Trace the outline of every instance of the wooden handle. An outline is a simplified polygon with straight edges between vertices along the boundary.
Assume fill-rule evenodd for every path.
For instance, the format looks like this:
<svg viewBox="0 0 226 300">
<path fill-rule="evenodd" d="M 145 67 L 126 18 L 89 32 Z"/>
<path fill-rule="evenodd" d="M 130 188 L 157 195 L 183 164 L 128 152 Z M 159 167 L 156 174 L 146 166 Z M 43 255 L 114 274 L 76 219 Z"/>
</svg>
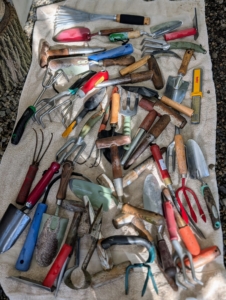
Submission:
<svg viewBox="0 0 226 300">
<path fill-rule="evenodd" d="M 188 251 L 193 255 L 195 255 L 195 256 L 199 254 L 201 250 L 196 238 L 191 229 L 187 224 L 185 227 L 181 228 L 179 228 L 179 234 Z"/>
<path fill-rule="evenodd" d="M 127 145 L 127 144 L 131 143 L 131 138 L 128 136 L 123 136 L 119 135 L 119 136 L 110 137 L 97 139 L 96 142 L 96 146 L 98 149 L 109 148 L 114 145 L 119 146 Z"/>
<path fill-rule="evenodd" d="M 150 57 L 150 55 L 148 55 L 144 57 L 140 60 L 127 67 L 122 69 L 119 71 L 121 75 L 122 76 L 126 75 L 141 67 L 142 66 L 147 63 L 147 62 Z"/>
<path fill-rule="evenodd" d="M 118 146 L 114 145 L 112 146 L 111 147 L 111 155 L 112 169 L 113 177 L 114 179 L 121 178 L 123 177 L 122 172 L 120 159 L 118 150 Z"/>
<path fill-rule="evenodd" d="M 58 49 L 48 50 L 47 53 L 48 56 L 65 56 L 69 55 L 69 52 L 67 48 L 62 48 L 64 49 Z"/>
<path fill-rule="evenodd" d="M 157 114 L 154 110 L 152 111 L 151 111 L 147 114 L 145 118 L 142 122 L 139 127 L 140 128 L 144 129 L 146 132 L 150 129 L 155 120 L 157 116 Z"/>
<path fill-rule="evenodd" d="M 118 58 L 112 59 L 104 59 L 103 62 L 103 66 L 105 67 L 117 65 L 123 66 L 127 66 L 133 64 L 135 62 L 135 58 L 132 56 L 123 56 Z"/>
<path fill-rule="evenodd" d="M 183 138 L 180 134 L 176 134 L 174 138 L 175 144 L 176 158 L 177 158 L 179 173 L 181 175 L 185 175 L 187 174 L 187 170 L 186 157 L 185 148 L 183 140 Z"/>
<path fill-rule="evenodd" d="M 118 122 L 118 115 L 120 104 L 120 96 L 118 92 L 112 94 L 111 107 L 111 115 L 110 122 L 111 126 L 113 124 L 117 124 Z"/>
<path fill-rule="evenodd" d="M 137 38 L 141 36 L 140 33 L 140 32 L 138 29 L 137 31 L 129 32 L 128 34 L 128 38 Z"/>
<path fill-rule="evenodd" d="M 154 71 L 152 79 L 154 85 L 157 90 L 159 90 L 163 88 L 164 87 L 163 78 L 158 64 L 154 56 L 151 56 L 148 60 L 148 66 L 149 70 L 153 70 Z"/>
<path fill-rule="evenodd" d="M 112 33 L 128 32 L 133 31 L 133 28 L 115 28 L 113 29 L 100 30 L 99 32 L 99 35 L 103 36 L 107 36 L 111 34 Z"/>
<path fill-rule="evenodd" d="M 69 180 L 74 169 L 74 166 L 72 161 L 65 161 L 65 163 L 63 165 L 61 177 L 60 184 L 57 193 L 56 198 L 59 200 L 64 200 L 66 197 L 66 192 Z"/>
<path fill-rule="evenodd" d="M 193 115 L 194 111 L 194 110 L 181 104 L 180 104 L 165 96 L 162 96 L 161 99 L 162 102 L 178 111 L 190 117 Z"/>
<path fill-rule="evenodd" d="M 178 74 L 182 74 L 183 76 L 186 75 L 187 71 L 187 68 L 192 56 L 194 52 L 194 50 L 192 50 L 188 49 L 187 51 L 186 49 L 184 56 L 180 67 L 178 71 Z"/>
<path fill-rule="evenodd" d="M 149 80 L 151 80 L 153 76 L 153 71 L 144 71 L 146 72 L 141 72 L 132 74 L 130 75 L 131 81 L 131 83 L 135 83 L 144 81 Z"/>
<path fill-rule="evenodd" d="M 153 238 L 149 231 L 146 228 L 142 220 L 138 218 L 134 217 L 132 220 L 132 223 L 138 232 L 140 236 L 141 236 L 147 239 L 151 242 L 153 242 Z"/>
<path fill-rule="evenodd" d="M 167 115 L 163 115 L 154 125 L 150 130 L 149 133 L 155 137 L 155 139 L 159 136 L 169 123 L 170 121 L 170 117 Z"/>
</svg>

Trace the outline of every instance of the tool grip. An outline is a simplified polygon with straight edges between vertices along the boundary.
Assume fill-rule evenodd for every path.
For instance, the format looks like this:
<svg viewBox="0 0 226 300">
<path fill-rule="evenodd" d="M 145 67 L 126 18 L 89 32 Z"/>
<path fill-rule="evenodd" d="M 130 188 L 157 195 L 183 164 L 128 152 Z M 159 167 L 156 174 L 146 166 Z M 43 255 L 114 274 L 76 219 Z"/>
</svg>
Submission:
<svg viewBox="0 0 226 300">
<path fill-rule="evenodd" d="M 113 179 L 121 178 L 123 177 L 122 172 L 122 170 L 120 160 L 118 148 L 118 146 L 114 145 L 112 146 L 111 147 L 111 157 L 112 167 Z"/>
<path fill-rule="evenodd" d="M 175 222 L 174 212 L 172 204 L 168 201 L 165 201 L 163 204 L 164 213 L 166 220 L 168 230 L 171 242 L 173 240 L 178 240 L 177 229 L 176 220 Z"/>
<path fill-rule="evenodd" d="M 188 116 L 189 117 L 193 116 L 194 110 L 181 104 L 176 102 L 169 98 L 165 96 L 162 96 L 161 99 L 162 102 L 178 111 L 181 113 L 182 113 Z"/>
<path fill-rule="evenodd" d="M 115 124 L 115 126 L 118 122 L 118 115 L 120 104 L 120 94 L 117 92 L 112 94 L 111 107 L 111 113 L 110 120 L 110 124 Z"/>
<path fill-rule="evenodd" d="M 25 204 L 26 201 L 29 194 L 30 190 L 31 187 L 35 177 L 38 170 L 38 166 L 34 164 L 33 164 L 31 165 L 30 165 L 26 175 L 23 183 L 17 197 L 16 202 L 16 203 L 21 205 Z"/>
<path fill-rule="evenodd" d="M 155 144 L 150 147 L 150 148 L 155 161 L 157 165 L 159 171 L 163 180 L 167 180 L 170 184 L 171 183 L 171 179 L 167 169 L 163 158 L 159 147 L 157 144 Z"/>
<path fill-rule="evenodd" d="M 125 44 L 127 45 L 120 46 L 113 49 L 108 50 L 103 52 L 91 55 L 88 56 L 89 60 L 99 61 L 105 59 L 114 58 L 131 54 L 134 50 L 132 44 Z"/>
<path fill-rule="evenodd" d="M 59 200 L 64 200 L 66 197 L 66 192 L 68 184 L 69 181 L 72 173 L 74 169 L 74 165 L 72 161 L 66 160 L 63 165 L 62 170 L 60 182 L 56 197 Z"/>
<path fill-rule="evenodd" d="M 131 81 L 129 82 L 134 83 L 145 81 L 152 79 L 153 73 L 153 71 L 143 71 L 145 72 L 134 73 L 130 75 Z"/>
<path fill-rule="evenodd" d="M 127 66 L 134 63 L 135 62 L 135 58 L 133 56 L 127 55 L 129 56 L 125 56 L 114 59 L 104 59 L 103 62 L 103 66 L 105 67 L 118 65 L 121 66 Z"/>
<path fill-rule="evenodd" d="M 62 137 L 66 138 L 70 134 L 77 124 L 76 120 L 75 120 L 72 122 L 71 123 L 65 130 L 62 134 Z"/>
<path fill-rule="evenodd" d="M 188 48 L 185 52 L 181 65 L 178 71 L 178 74 L 180 74 L 184 76 L 186 75 L 187 71 L 188 65 L 194 52 L 194 50 L 189 49 Z"/>
<path fill-rule="evenodd" d="M 126 32 L 134 31 L 133 30 L 133 28 L 112 28 L 114 29 L 109 29 L 101 30 L 99 31 L 99 35 L 103 36 L 107 36 L 113 33 Z"/>
<path fill-rule="evenodd" d="M 96 146 L 98 149 L 109 148 L 113 146 L 121 146 L 126 145 L 131 143 L 131 138 L 127 136 L 123 136 L 119 135 L 118 136 L 103 138 L 97 139 L 96 142 Z"/>
<path fill-rule="evenodd" d="M 161 261 L 163 268 L 164 272 L 168 274 L 167 275 L 171 278 L 174 278 L 176 274 L 176 268 L 172 258 L 172 256 L 169 251 L 168 247 L 165 240 L 163 239 L 159 240 L 158 240 L 157 244 L 160 255 Z"/>
<path fill-rule="evenodd" d="M 188 36 L 195 35 L 197 33 L 197 29 L 195 28 L 188 28 L 190 29 L 186 29 L 182 30 L 169 33 L 164 34 L 164 37 L 165 41 L 175 40 L 176 39 L 183 38 Z"/>
<path fill-rule="evenodd" d="M 221 225 L 220 224 L 220 219 L 218 211 L 215 200 L 209 187 L 207 184 L 203 184 L 205 185 L 201 186 L 201 191 L 207 206 L 208 210 L 211 220 L 214 230 L 215 230 L 219 229 Z"/>
<path fill-rule="evenodd" d="M 200 253 L 200 247 L 195 236 L 194 235 L 191 229 L 187 224 L 185 227 L 179 228 L 179 234 L 181 238 L 187 249 L 191 254 L 196 256 L 197 255 Z"/>
<path fill-rule="evenodd" d="M 142 122 L 139 127 L 140 128 L 144 129 L 147 133 L 148 129 L 149 131 L 151 127 L 155 120 L 157 116 L 157 113 L 153 110 L 151 111 L 147 114 L 145 118 Z"/>
<path fill-rule="evenodd" d="M 11 143 L 15 145 L 17 145 L 19 142 L 24 132 L 26 125 L 29 120 L 34 114 L 36 112 L 36 108 L 33 106 L 29 106 L 25 111 L 17 123 L 17 124 L 13 132 L 11 139 Z"/>
<path fill-rule="evenodd" d="M 135 25 L 150 25 L 150 18 L 142 16 L 133 15 L 123 14 L 117 14 L 116 17 L 116 21 L 120 23 L 130 24 Z"/>
<path fill-rule="evenodd" d="M 179 173 L 181 175 L 185 175 L 187 174 L 187 170 L 186 157 L 185 148 L 182 135 L 178 134 L 176 134 L 174 138 L 175 144 L 176 158 L 177 158 Z"/>
<path fill-rule="evenodd" d="M 52 287 L 54 283 L 55 280 L 59 274 L 63 266 L 65 261 L 72 251 L 73 249 L 72 247 L 66 244 L 64 244 L 59 253 L 57 257 L 52 265 L 43 282 L 42 285 L 48 287 Z"/>
<path fill-rule="evenodd" d="M 109 39 L 111 42 L 124 41 L 129 40 L 131 38 L 137 38 L 141 36 L 140 33 L 140 31 L 136 31 L 128 32 L 124 31 L 124 32 L 117 33 L 113 33 L 109 35 Z"/>
<path fill-rule="evenodd" d="M 170 121 L 170 117 L 168 115 L 164 115 L 159 118 L 159 119 L 153 126 L 149 131 L 149 133 L 155 137 L 155 139 L 160 135 L 169 123 Z"/>
<path fill-rule="evenodd" d="M 150 249 L 152 247 L 152 243 L 146 239 L 138 236 L 126 236 L 114 235 L 116 236 L 111 236 L 102 240 L 101 244 L 102 248 L 106 250 L 107 249 L 114 245 L 140 245 L 145 247 L 148 249 Z"/>
<path fill-rule="evenodd" d="M 45 189 L 50 182 L 54 175 L 60 168 L 60 164 L 56 162 L 52 162 L 51 166 L 50 167 L 44 174 L 37 184 L 34 188 L 29 195 L 27 199 L 26 206 L 30 209 L 35 205 L 45 190 Z"/>
<path fill-rule="evenodd" d="M 109 75 L 107 71 L 101 71 L 97 73 L 90 78 L 77 93 L 79 97 L 83 97 L 91 90 L 97 85 L 102 82 L 109 79 Z"/>
<path fill-rule="evenodd" d="M 146 64 L 150 57 L 150 55 L 146 55 L 148 56 L 144 56 L 143 58 L 127 67 L 120 70 L 119 73 L 122 75 L 120 76 L 124 76 L 130 73 L 131 73 L 142 66 Z"/>
<path fill-rule="evenodd" d="M 36 210 L 28 233 L 26 239 L 22 248 L 19 256 L 16 263 L 15 268 L 20 271 L 28 271 L 30 267 L 31 262 L 35 248 L 38 236 L 38 235 L 43 213 L 45 213 L 47 209 L 47 205 L 43 203 L 39 203 Z"/>
<path fill-rule="evenodd" d="M 123 135 L 126 135 L 130 137 L 131 139 L 131 117 L 129 116 L 124 116 L 123 127 Z M 128 150 L 130 148 L 130 144 L 126 145 L 125 145 L 122 147 L 126 150 Z"/>
<path fill-rule="evenodd" d="M 148 60 L 148 66 L 149 70 L 153 70 L 154 71 L 153 75 L 152 80 L 153 83 L 155 88 L 158 90 L 162 89 L 164 87 L 163 78 L 158 64 L 156 58 L 152 55 Z"/>
</svg>

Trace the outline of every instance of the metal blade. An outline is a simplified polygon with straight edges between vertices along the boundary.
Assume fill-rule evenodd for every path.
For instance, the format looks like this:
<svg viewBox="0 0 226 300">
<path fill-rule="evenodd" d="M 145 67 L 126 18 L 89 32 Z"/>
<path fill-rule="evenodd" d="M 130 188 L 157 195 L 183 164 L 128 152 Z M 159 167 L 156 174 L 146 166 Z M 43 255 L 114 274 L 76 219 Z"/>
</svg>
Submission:
<svg viewBox="0 0 226 300">
<path fill-rule="evenodd" d="M 143 189 L 143 201 L 144 209 L 163 215 L 162 205 L 161 192 L 161 188 L 156 178 L 153 174 L 149 174 L 145 179 Z"/>
<path fill-rule="evenodd" d="M 186 153 L 188 169 L 189 170 L 190 176 L 193 179 L 199 179 L 210 176 L 209 175 L 208 167 L 207 165 L 203 154 L 199 146 L 193 139 L 189 139 L 186 143 Z"/>
<path fill-rule="evenodd" d="M 182 25 L 182 21 L 178 21 L 173 21 L 167 22 L 154 26 L 151 27 L 150 30 L 153 35 L 154 38 L 157 38 L 162 35 L 168 32 L 170 32 L 174 30 Z"/>
<path fill-rule="evenodd" d="M 190 82 L 184 81 L 182 80 L 178 89 L 176 88 L 175 87 L 177 83 L 178 79 L 178 75 L 177 77 L 169 76 L 167 81 L 166 88 L 164 95 L 169 98 L 175 101 L 176 102 L 181 103 L 183 100 L 188 89 L 189 83 Z"/>
</svg>

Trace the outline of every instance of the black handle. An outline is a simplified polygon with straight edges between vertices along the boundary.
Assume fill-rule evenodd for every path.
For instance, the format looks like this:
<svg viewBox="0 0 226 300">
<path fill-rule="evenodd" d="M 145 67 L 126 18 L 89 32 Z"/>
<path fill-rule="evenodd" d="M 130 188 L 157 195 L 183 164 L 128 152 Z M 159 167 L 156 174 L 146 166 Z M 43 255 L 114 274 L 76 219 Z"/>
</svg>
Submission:
<svg viewBox="0 0 226 300">
<path fill-rule="evenodd" d="M 119 23 L 120 21 L 120 23 L 139 25 L 144 25 L 145 23 L 145 18 L 143 16 L 129 15 L 125 14 L 121 14 L 120 17 Z"/>
<path fill-rule="evenodd" d="M 36 112 L 36 108 L 33 106 L 29 106 L 25 111 L 19 120 L 17 124 L 15 129 L 14 130 L 12 135 L 11 142 L 12 144 L 17 145 L 19 142 L 22 136 L 25 129 L 26 125 L 29 120 L 34 114 Z"/>
<path fill-rule="evenodd" d="M 98 72 L 93 71 L 89 71 L 85 73 L 85 75 L 77 80 L 72 85 L 72 86 L 68 89 L 73 90 L 77 88 L 79 88 L 87 81 L 95 74 Z"/>
<path fill-rule="evenodd" d="M 77 125 L 81 122 L 88 112 L 88 111 L 90 111 L 85 108 L 83 108 L 83 110 L 79 113 L 75 119 L 76 121 L 76 125 Z"/>
<path fill-rule="evenodd" d="M 125 236 L 118 235 L 114 236 L 111 236 L 107 238 L 102 240 L 101 244 L 102 248 L 106 250 L 112 246 L 115 245 L 140 245 L 145 247 L 149 250 L 152 246 L 152 243 L 147 240 L 144 238 L 137 236 Z"/>
</svg>

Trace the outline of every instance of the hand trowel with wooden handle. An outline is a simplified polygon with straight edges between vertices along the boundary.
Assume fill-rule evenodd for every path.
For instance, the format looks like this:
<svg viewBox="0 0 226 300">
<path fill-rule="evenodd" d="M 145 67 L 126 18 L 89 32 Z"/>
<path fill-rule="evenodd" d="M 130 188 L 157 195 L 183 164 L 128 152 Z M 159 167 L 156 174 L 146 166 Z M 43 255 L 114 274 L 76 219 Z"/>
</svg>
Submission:
<svg viewBox="0 0 226 300">
<path fill-rule="evenodd" d="M 178 71 L 178 75 L 176 77 L 172 76 L 169 76 L 167 81 L 166 88 L 164 95 L 169 98 L 175 101 L 176 102 L 181 103 L 183 100 L 187 91 L 189 84 L 189 82 L 183 80 L 183 76 L 185 76 L 187 72 L 188 65 L 194 52 L 194 50 L 186 50 L 180 67 Z"/>
</svg>

